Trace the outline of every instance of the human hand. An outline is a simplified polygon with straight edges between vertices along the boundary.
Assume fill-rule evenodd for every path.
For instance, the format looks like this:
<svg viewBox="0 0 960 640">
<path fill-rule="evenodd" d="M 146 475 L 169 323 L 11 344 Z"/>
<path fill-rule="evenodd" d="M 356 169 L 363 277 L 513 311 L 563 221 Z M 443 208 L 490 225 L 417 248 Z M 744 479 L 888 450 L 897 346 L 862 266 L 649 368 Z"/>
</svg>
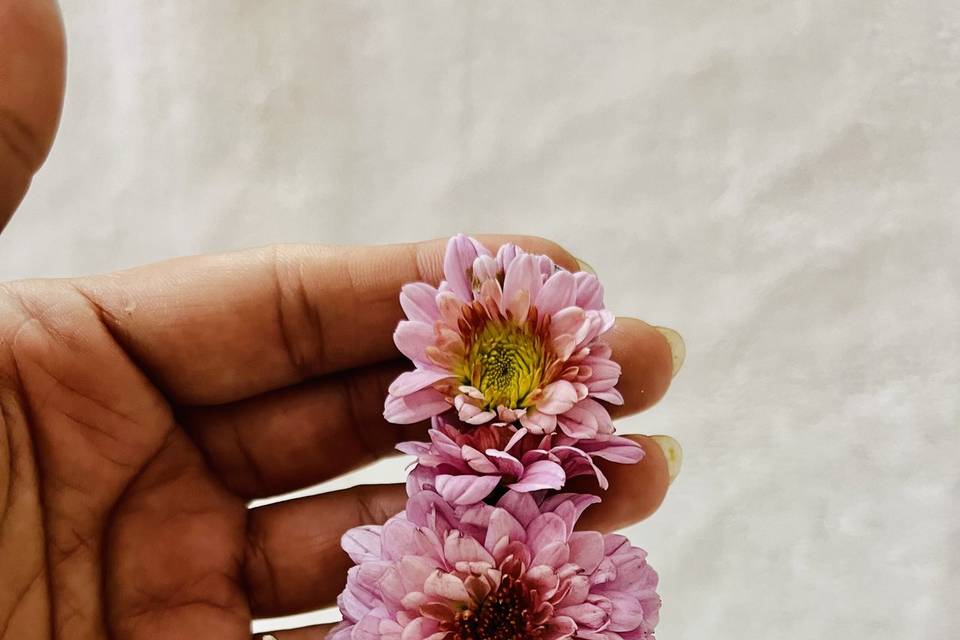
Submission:
<svg viewBox="0 0 960 640">
<path fill-rule="evenodd" d="M 401 483 L 363 486 L 247 510 L 247 501 L 313 485 L 392 453 L 395 442 L 425 437 L 425 425 L 401 427 L 383 421 L 383 402 L 389 382 L 406 367 L 390 338 L 401 313 L 397 294 L 403 282 L 441 280 L 443 241 L 407 245 L 346 248 L 283 246 L 222 255 L 187 258 L 94 278 L 9 283 L 0 291 L 0 639 L 163 638 L 249 638 L 251 618 L 281 615 L 329 606 L 343 586 L 349 561 L 339 548 L 339 535 L 352 526 L 381 522 L 404 507 L 405 493 Z M 624 372 L 619 386 L 627 403 L 612 410 L 620 416 L 644 409 L 664 395 L 673 373 L 671 349 L 661 332 L 638 320 L 620 319 L 607 337 Z M 647 454 L 638 465 L 604 465 L 613 487 L 580 524 L 607 531 L 650 515 L 662 501 L 670 479 L 665 455 L 650 439 L 640 438 Z M 576 271 L 578 262 L 554 244 L 533 238 L 481 237 L 491 248 L 510 240 Z M 276 634 L 280 640 L 323 638 L 324 627 Z"/>
<path fill-rule="evenodd" d="M 63 31 L 58 9 L 54 0 L 4 0 L 0 5 L 0 232 L 25 195 L 33 175 L 47 157 L 57 126 L 64 93 L 65 51 Z"/>
</svg>

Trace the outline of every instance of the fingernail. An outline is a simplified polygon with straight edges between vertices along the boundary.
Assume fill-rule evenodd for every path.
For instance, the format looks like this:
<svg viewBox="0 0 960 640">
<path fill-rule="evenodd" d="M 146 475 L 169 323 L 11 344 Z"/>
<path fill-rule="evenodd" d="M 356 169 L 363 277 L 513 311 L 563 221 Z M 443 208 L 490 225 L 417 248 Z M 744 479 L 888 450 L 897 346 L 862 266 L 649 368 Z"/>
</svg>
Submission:
<svg viewBox="0 0 960 640">
<path fill-rule="evenodd" d="M 675 376 L 682 366 L 684 362 L 686 353 L 685 344 L 681 335 L 676 331 L 667 327 L 655 326 L 654 328 L 664 336 L 670 348 L 672 356 L 672 375 Z"/>
<path fill-rule="evenodd" d="M 277 640 L 277 639 L 274 635 L 270 634 L 263 635 L 261 640 Z"/>
<path fill-rule="evenodd" d="M 679 474 L 682 464 L 683 456 L 683 452 L 679 442 L 670 436 L 666 435 L 654 435 L 650 438 L 655 441 L 663 451 L 667 462 L 667 466 L 670 482 L 671 484 Z"/>
<path fill-rule="evenodd" d="M 581 258 L 574 257 L 577 262 L 579 267 L 581 271 L 588 273 L 592 275 L 597 275 L 595 270 L 586 262 L 580 259 Z"/>
</svg>

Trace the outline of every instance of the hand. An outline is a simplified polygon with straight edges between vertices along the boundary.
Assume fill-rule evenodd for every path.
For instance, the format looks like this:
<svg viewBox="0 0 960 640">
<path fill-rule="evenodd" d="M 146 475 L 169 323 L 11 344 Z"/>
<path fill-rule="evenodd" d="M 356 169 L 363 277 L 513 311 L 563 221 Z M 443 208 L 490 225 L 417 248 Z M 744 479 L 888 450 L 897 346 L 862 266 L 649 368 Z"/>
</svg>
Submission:
<svg viewBox="0 0 960 640">
<path fill-rule="evenodd" d="M 329 606 L 342 588 L 349 562 L 339 548 L 339 536 L 350 526 L 380 522 L 402 509 L 405 497 L 401 483 L 364 486 L 249 510 L 247 501 L 313 485 L 392 453 L 395 442 L 424 436 L 425 426 L 400 427 L 384 422 L 381 413 L 388 382 L 409 365 L 399 360 L 390 335 L 401 314 L 397 294 L 403 282 L 440 280 L 443 241 L 411 245 L 349 248 L 287 246 L 184 259 L 89 279 L 16 282 L 0 288 L 0 639 L 249 639 L 251 617 L 274 616 Z M 672 375 L 671 350 L 661 333 L 638 320 L 621 319 L 608 337 L 624 370 L 620 386 L 627 403 L 615 412 L 620 416 L 644 409 L 663 396 Z M 637 466 L 606 465 L 613 489 L 585 517 L 584 526 L 609 530 L 647 516 L 662 502 L 669 480 L 663 451 L 642 437 L 647 455 Z M 536 238 L 483 237 L 492 248 L 509 239 L 575 270 L 578 264 L 562 249 Z M 280 640 L 324 637 L 323 627 L 276 634 Z"/>
<path fill-rule="evenodd" d="M 65 53 L 63 30 L 57 6 L 53 0 L 4 0 L 0 5 L 0 232 L 25 194 L 33 176 L 47 156 L 58 124 L 64 89 Z"/>
</svg>

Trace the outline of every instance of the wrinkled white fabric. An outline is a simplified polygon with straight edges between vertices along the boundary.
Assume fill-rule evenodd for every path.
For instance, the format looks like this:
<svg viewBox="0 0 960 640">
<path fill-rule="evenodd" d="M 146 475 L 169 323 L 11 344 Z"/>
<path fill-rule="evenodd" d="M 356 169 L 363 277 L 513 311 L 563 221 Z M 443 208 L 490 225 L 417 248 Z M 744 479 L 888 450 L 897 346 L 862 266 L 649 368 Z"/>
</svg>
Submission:
<svg viewBox="0 0 960 640">
<path fill-rule="evenodd" d="M 659 515 L 629 531 L 660 572 L 664 603 L 659 638 L 960 638 L 956 593 L 960 585 L 960 369 L 960 7 L 952 0 L 569 2 L 404 3 L 220 0 L 193 3 L 63 0 L 70 45 L 69 87 L 60 137 L 33 190 L 0 239 L 0 278 L 67 275 L 109 270 L 176 255 L 275 242 L 377 243 L 489 230 L 533 233 L 556 239 L 593 264 L 607 285 L 609 307 L 683 332 L 689 356 L 667 399 L 647 414 L 621 422 L 624 430 L 675 434 L 687 451 L 683 470 Z M 401 479 L 403 461 L 375 466 L 339 483 Z"/>
</svg>

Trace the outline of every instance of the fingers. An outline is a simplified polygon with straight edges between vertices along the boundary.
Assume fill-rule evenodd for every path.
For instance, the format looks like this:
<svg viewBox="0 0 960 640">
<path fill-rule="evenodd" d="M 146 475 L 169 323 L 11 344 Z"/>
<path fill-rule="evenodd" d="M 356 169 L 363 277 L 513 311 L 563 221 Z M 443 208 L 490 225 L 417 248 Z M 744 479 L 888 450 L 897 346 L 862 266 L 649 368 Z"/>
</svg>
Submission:
<svg viewBox="0 0 960 640">
<path fill-rule="evenodd" d="M 353 527 L 368 524 L 382 524 L 391 516 L 403 510 L 406 499 L 404 485 L 363 485 L 349 489 L 252 509 L 249 514 L 248 537 L 245 565 L 245 582 L 248 589 L 251 608 L 255 617 L 271 617 L 321 608 L 332 604 L 345 585 L 347 572 L 352 563 L 340 547 L 340 539 L 344 532 Z"/>
<path fill-rule="evenodd" d="M 383 399 L 392 380 L 411 365 L 397 361 L 324 377 L 314 381 L 226 405 L 185 410 L 180 417 L 229 488 L 247 499 L 280 494 L 318 483 L 393 453 L 398 441 L 425 439 L 427 424 L 400 426 L 386 422 L 382 415 Z M 624 405 L 612 408 L 619 417 L 646 409 L 662 397 L 670 383 L 672 369 L 670 349 L 660 332 L 639 320 L 621 317 L 609 335 L 615 358 L 622 364 L 623 372 L 619 387 L 624 397 Z"/>
<path fill-rule="evenodd" d="M 652 437 L 639 435 L 626 435 L 643 447 L 645 454 L 640 462 L 628 466 L 601 461 L 599 465 L 609 481 L 609 489 L 600 491 L 595 479 L 583 477 L 573 479 L 564 490 L 581 493 L 593 493 L 602 497 L 602 502 L 588 509 L 578 523 L 578 528 L 608 532 L 636 523 L 652 515 L 664 500 L 671 480 L 667 458 L 663 450 Z"/>
<path fill-rule="evenodd" d="M 65 68 L 65 48 L 61 20 L 55 3 L 51 0 L 8 0 L 0 4 L 0 231 L 4 227 L 26 192 L 32 177 L 45 159 L 53 140 L 62 104 Z"/>
<path fill-rule="evenodd" d="M 246 499 L 277 495 L 316 484 L 393 453 L 398 441 L 426 439 L 427 424 L 398 426 L 383 419 L 383 399 L 390 383 L 407 365 L 398 361 L 323 378 L 227 405 L 184 410 L 179 417 L 228 488 Z"/>
<path fill-rule="evenodd" d="M 397 357 L 391 334 L 402 315 L 398 297 L 402 284 L 420 280 L 436 283 L 442 278 L 444 239 L 413 244 L 371 247 L 280 246 L 221 255 L 186 258 L 77 283 L 98 306 L 115 337 L 167 393 L 182 404 L 216 404 L 234 401 L 330 372 L 361 366 Z M 480 239 L 493 247 L 512 241 L 532 251 L 549 254 L 563 266 L 576 270 L 576 261 L 552 242 L 528 237 L 487 236 Z"/>
</svg>

